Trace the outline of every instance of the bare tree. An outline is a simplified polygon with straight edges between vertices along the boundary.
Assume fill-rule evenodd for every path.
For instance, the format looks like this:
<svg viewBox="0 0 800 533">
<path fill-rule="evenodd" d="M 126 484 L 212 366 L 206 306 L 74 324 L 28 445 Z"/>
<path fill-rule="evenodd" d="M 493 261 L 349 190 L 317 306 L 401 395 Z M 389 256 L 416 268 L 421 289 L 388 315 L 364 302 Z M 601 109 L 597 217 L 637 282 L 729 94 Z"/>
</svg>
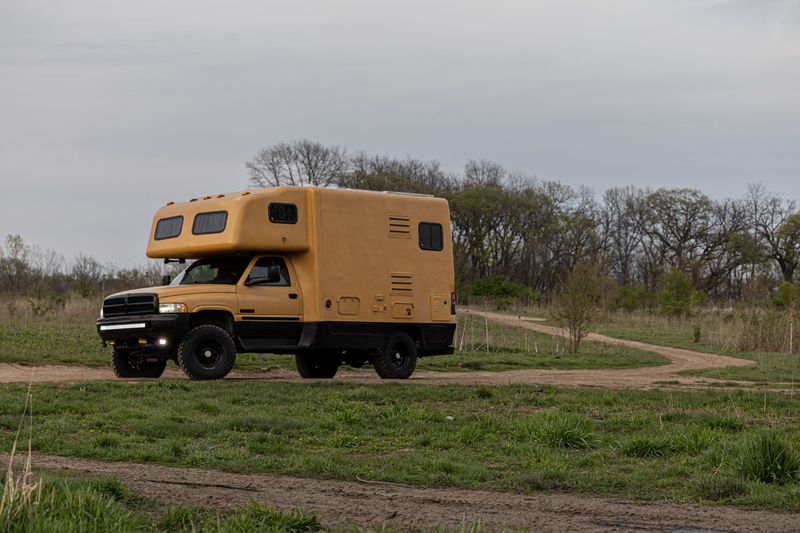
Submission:
<svg viewBox="0 0 800 533">
<path fill-rule="evenodd" d="M 438 161 L 425 161 L 409 158 L 402 160 L 386 156 L 370 156 L 363 152 L 359 152 L 350 158 L 350 169 L 339 179 L 339 185 L 343 187 L 368 190 L 397 191 L 439 195 L 444 196 L 453 191 L 455 179 L 442 171 Z"/>
<path fill-rule="evenodd" d="M 92 257 L 84 254 L 79 254 L 75 259 L 70 270 L 70 274 L 74 284 L 75 289 L 81 296 L 85 297 L 92 294 L 100 288 L 100 283 L 103 276 L 103 269 L 100 263 Z"/>
<path fill-rule="evenodd" d="M 748 194 L 748 202 L 753 210 L 751 224 L 763 257 L 774 262 L 779 268 L 784 281 L 791 283 L 800 264 L 800 228 L 795 221 L 798 215 L 796 202 L 768 195 L 762 185 L 751 185 Z"/>
<path fill-rule="evenodd" d="M 310 185 L 327 187 L 335 183 L 348 169 L 348 162 L 345 151 L 338 146 L 326 146 L 320 143 L 305 139 L 286 143 L 279 143 L 260 150 L 252 161 L 247 162 L 246 166 L 249 171 L 251 184 L 258 187 L 273 187 L 285 185 L 299 186 Z"/>
</svg>

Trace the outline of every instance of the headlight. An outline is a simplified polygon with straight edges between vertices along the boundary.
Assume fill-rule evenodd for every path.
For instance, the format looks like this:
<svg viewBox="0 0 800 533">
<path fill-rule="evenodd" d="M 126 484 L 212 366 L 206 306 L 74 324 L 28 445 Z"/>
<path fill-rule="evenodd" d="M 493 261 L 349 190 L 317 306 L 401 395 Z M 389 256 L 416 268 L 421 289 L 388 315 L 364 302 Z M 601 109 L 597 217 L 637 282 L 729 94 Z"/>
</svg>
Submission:
<svg viewBox="0 0 800 533">
<path fill-rule="evenodd" d="M 187 306 L 182 303 L 159 303 L 159 313 L 183 313 L 187 312 Z"/>
</svg>

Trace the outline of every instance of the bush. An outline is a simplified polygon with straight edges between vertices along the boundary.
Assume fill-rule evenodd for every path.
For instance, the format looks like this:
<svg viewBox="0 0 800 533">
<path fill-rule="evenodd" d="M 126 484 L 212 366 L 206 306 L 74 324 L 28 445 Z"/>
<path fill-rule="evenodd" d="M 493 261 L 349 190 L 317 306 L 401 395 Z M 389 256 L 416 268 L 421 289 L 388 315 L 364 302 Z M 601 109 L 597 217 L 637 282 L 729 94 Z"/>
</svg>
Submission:
<svg viewBox="0 0 800 533">
<path fill-rule="evenodd" d="M 633 312 L 637 310 L 644 309 L 652 306 L 653 296 L 646 288 L 636 285 L 628 285 L 620 288 L 617 292 L 614 302 L 614 308 L 629 312 Z"/>
<path fill-rule="evenodd" d="M 750 437 L 745 443 L 742 449 L 738 465 L 739 474 L 745 479 L 759 481 L 766 483 L 783 483 L 800 479 L 800 459 L 793 449 L 780 439 L 773 431 L 763 430 Z"/>
<path fill-rule="evenodd" d="M 521 422 L 518 429 L 520 434 L 524 437 L 533 439 L 551 447 L 572 448 L 591 448 L 596 444 L 597 436 L 592 430 L 592 423 L 587 417 L 569 413 L 546 412 L 535 415 Z"/>
<path fill-rule="evenodd" d="M 800 305 L 800 298 L 798 298 L 798 292 L 799 290 L 797 285 L 784 281 L 778 288 L 772 301 L 774 306 L 780 309 L 787 310 L 793 303 L 796 308 Z"/>
<path fill-rule="evenodd" d="M 509 302 L 515 300 L 524 300 L 530 303 L 537 303 L 540 299 L 540 294 L 536 291 L 524 285 L 511 280 L 504 276 L 492 276 L 478 279 L 469 284 L 464 294 L 468 301 L 485 298 L 505 302 Z"/>
<path fill-rule="evenodd" d="M 661 280 L 661 288 L 657 294 L 657 302 L 662 311 L 671 315 L 685 315 L 690 313 L 697 297 L 696 292 L 688 275 L 679 269 L 672 269 L 663 276 Z"/>
<path fill-rule="evenodd" d="M 568 276 L 565 282 L 556 295 L 551 308 L 552 317 L 559 325 L 567 330 L 568 338 L 567 348 L 570 353 L 578 353 L 582 339 L 588 334 L 590 327 L 596 319 L 602 301 L 606 293 L 607 281 L 597 270 L 594 266 L 588 263 L 579 263 Z"/>
</svg>

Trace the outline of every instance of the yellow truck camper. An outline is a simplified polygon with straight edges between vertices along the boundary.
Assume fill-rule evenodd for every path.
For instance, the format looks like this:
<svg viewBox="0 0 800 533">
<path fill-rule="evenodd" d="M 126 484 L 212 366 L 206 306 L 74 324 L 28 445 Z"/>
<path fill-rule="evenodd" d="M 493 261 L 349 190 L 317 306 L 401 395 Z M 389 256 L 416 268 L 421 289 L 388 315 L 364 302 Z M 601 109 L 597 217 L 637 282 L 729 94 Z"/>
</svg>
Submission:
<svg viewBox="0 0 800 533">
<path fill-rule="evenodd" d="M 154 215 L 146 255 L 170 261 L 195 260 L 173 280 L 165 279 L 165 285 L 113 294 L 105 298 L 97 327 L 104 344 L 113 347 L 112 366 L 119 377 L 159 377 L 171 358 L 193 379 L 221 379 L 230 372 L 237 352 L 294 354 L 299 374 L 307 378 L 332 378 L 342 363 L 357 367 L 370 363 L 382 378 L 407 378 L 413 373 L 418 357 L 452 353 L 455 319 L 454 268 L 448 201 L 430 196 L 395 193 L 309 187 L 278 187 L 196 198 L 184 203 L 169 203 Z"/>
</svg>

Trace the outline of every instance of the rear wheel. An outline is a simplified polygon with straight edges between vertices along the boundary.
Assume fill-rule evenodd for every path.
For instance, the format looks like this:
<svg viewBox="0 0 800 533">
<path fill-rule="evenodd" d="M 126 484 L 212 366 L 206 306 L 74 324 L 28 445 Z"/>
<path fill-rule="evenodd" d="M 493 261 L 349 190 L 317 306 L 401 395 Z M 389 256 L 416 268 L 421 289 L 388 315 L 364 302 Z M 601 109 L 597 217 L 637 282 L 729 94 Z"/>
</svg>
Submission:
<svg viewBox="0 0 800 533">
<path fill-rule="evenodd" d="M 417 359 L 417 348 L 415 342 L 407 333 L 401 332 L 397 332 L 390 338 L 384 351 L 373 358 L 373 365 L 378 375 L 384 379 L 405 379 L 411 376 L 415 368 Z"/>
<path fill-rule="evenodd" d="M 210 325 L 203 325 L 193 328 L 179 344 L 177 355 L 178 364 L 187 376 L 194 380 L 207 380 L 222 379 L 230 372 L 234 365 L 236 356 L 236 348 L 233 340 L 227 332 L 218 326 Z"/>
<path fill-rule="evenodd" d="M 127 352 L 123 350 L 114 349 L 112 355 L 112 368 L 115 374 L 119 378 L 159 378 L 164 372 L 166 365 L 166 359 L 162 358 L 145 358 L 132 356 Z"/>
<path fill-rule="evenodd" d="M 329 379 L 334 377 L 338 369 L 340 363 L 340 359 L 337 352 L 314 351 L 297 353 L 295 356 L 296 367 L 301 377 L 306 378 Z"/>
</svg>

